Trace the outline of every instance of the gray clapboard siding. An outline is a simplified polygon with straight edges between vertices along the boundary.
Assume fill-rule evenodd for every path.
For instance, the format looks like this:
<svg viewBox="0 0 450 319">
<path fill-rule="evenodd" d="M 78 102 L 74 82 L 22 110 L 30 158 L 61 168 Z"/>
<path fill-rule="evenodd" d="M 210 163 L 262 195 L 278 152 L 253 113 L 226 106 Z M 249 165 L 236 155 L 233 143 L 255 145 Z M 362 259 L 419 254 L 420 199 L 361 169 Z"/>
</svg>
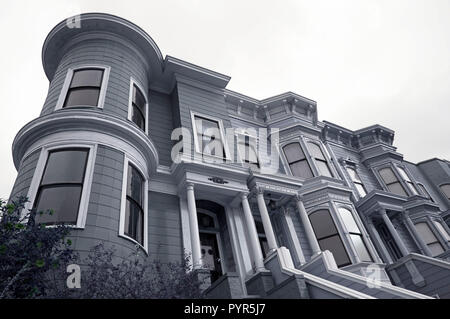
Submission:
<svg viewBox="0 0 450 319">
<path fill-rule="evenodd" d="M 149 136 L 155 144 L 158 150 L 160 164 L 168 166 L 172 165 L 171 155 L 170 155 L 173 143 L 171 140 L 171 133 L 174 128 L 173 123 L 172 107 L 171 96 L 151 90 L 149 100 L 150 100 L 149 107 L 149 117 L 148 121 L 149 129 Z"/>
<path fill-rule="evenodd" d="M 10 200 L 14 200 L 21 196 L 27 196 L 28 192 L 37 164 L 41 150 L 39 149 L 29 155 L 21 161 L 18 171 L 18 174 L 9 198 Z"/>
<path fill-rule="evenodd" d="M 83 65 L 95 64 L 109 66 L 111 69 L 105 99 L 105 103 L 103 111 L 117 115 L 121 117 L 127 117 L 128 113 L 130 82 L 131 76 L 143 85 L 146 92 L 148 86 L 146 73 L 144 64 L 135 52 L 131 48 L 131 44 L 128 46 L 118 42 L 108 39 L 98 39 L 92 40 L 84 41 L 69 49 L 62 59 L 50 84 L 48 95 L 41 113 L 42 116 L 53 112 L 65 80 L 68 68 Z"/>
</svg>

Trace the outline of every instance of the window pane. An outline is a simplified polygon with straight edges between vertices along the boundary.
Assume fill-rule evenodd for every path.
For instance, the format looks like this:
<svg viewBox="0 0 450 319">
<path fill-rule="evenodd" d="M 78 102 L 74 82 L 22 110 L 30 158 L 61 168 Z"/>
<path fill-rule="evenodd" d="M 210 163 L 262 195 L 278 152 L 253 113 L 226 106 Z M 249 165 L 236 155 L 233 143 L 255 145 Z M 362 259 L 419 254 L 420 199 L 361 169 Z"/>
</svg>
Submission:
<svg viewBox="0 0 450 319">
<path fill-rule="evenodd" d="M 445 184 L 440 186 L 441 191 L 445 194 L 448 199 L 450 199 L 450 184 Z"/>
<path fill-rule="evenodd" d="M 68 92 L 64 106 L 64 107 L 81 106 L 97 106 L 98 102 L 100 89 L 96 88 L 81 88 L 77 89 L 70 89 Z"/>
<path fill-rule="evenodd" d="M 435 225 L 438 229 L 440 233 L 444 236 L 447 241 L 450 241 L 450 234 L 449 234 L 441 223 L 436 221 L 433 221 Z"/>
<path fill-rule="evenodd" d="M 290 170 L 291 168 L 292 175 L 306 179 L 314 177 L 313 176 L 313 175 L 310 167 L 306 160 L 301 160 L 303 161 L 296 162 L 290 165 Z"/>
<path fill-rule="evenodd" d="M 322 176 L 333 177 L 329 168 L 328 163 L 320 160 L 316 160 L 315 162 L 318 169 L 320 175 Z"/>
<path fill-rule="evenodd" d="M 203 133 L 207 130 L 209 130 L 209 135 L 215 131 L 213 130 L 219 130 L 219 124 L 218 122 L 206 119 L 196 116 L 195 117 L 195 123 L 197 131 L 197 133 Z M 217 131 L 218 132 L 217 137 L 219 137 L 221 132 Z"/>
<path fill-rule="evenodd" d="M 337 230 L 332 219 L 330 214 L 328 210 L 319 210 L 309 215 L 310 220 L 317 238 L 320 239 L 337 233 Z"/>
<path fill-rule="evenodd" d="M 62 150 L 58 151 L 50 152 L 47 162 L 41 185 L 60 183 L 83 183 L 84 176 L 88 152 L 87 150 Z"/>
<path fill-rule="evenodd" d="M 289 163 L 291 163 L 297 161 L 302 160 L 306 157 L 305 156 L 301 148 L 299 143 L 292 143 L 283 147 L 283 149 L 288 162 Z"/>
<path fill-rule="evenodd" d="M 320 146 L 315 143 L 308 142 L 308 148 L 310 152 L 312 157 L 318 159 L 320 159 L 326 161 L 326 159 L 323 154 L 321 149 Z"/>
<path fill-rule="evenodd" d="M 401 182 L 395 182 L 395 183 L 388 185 L 388 187 L 389 191 L 395 194 L 403 196 L 408 196 L 403 187 L 400 183 Z"/>
<path fill-rule="evenodd" d="M 214 218 L 206 214 L 200 213 L 199 212 L 197 216 L 199 227 L 202 228 L 215 228 Z"/>
<path fill-rule="evenodd" d="M 127 199 L 126 211 L 125 218 L 125 234 L 130 237 L 134 239 L 142 245 L 143 245 L 143 213 L 141 209 L 133 202 Z"/>
<path fill-rule="evenodd" d="M 428 247 L 429 248 L 431 252 L 433 257 L 441 254 L 445 251 L 444 250 L 441 244 L 437 242 L 435 243 L 429 244 Z"/>
<path fill-rule="evenodd" d="M 350 264 L 350 260 L 343 244 L 338 234 L 334 236 L 325 239 L 319 240 L 319 245 L 322 251 L 327 250 L 329 250 L 333 255 L 338 266 L 344 266 Z"/>
<path fill-rule="evenodd" d="M 356 183 L 355 182 L 355 186 L 360 196 L 363 197 L 367 195 L 367 191 L 366 193 L 364 186 L 363 188 L 363 185 Z"/>
<path fill-rule="evenodd" d="M 347 171 L 352 181 L 361 182 L 361 181 L 355 169 L 348 167 L 347 166 Z"/>
<path fill-rule="evenodd" d="M 437 239 L 426 222 L 423 222 L 415 224 L 415 226 L 419 234 L 425 243 L 427 244 L 435 242 L 437 242 Z"/>
<path fill-rule="evenodd" d="M 339 212 L 341 216 L 345 226 L 348 232 L 355 233 L 361 233 L 358 226 L 357 225 L 352 214 L 348 209 L 344 208 L 340 207 L 342 208 L 339 208 Z"/>
<path fill-rule="evenodd" d="M 133 105 L 132 110 L 132 121 L 140 128 L 145 131 L 145 119 L 143 115 L 138 109 L 135 105 Z"/>
<path fill-rule="evenodd" d="M 418 186 L 422 194 L 427 197 L 431 199 L 431 197 L 427 190 L 426 189 L 422 184 L 418 184 Z"/>
<path fill-rule="evenodd" d="M 101 85 L 103 74 L 103 70 L 97 69 L 86 69 L 82 70 L 74 71 L 73 78 L 70 87 L 73 88 L 81 87 L 85 86 L 100 87 Z"/>
<path fill-rule="evenodd" d="M 380 170 L 379 171 L 379 172 L 385 184 L 388 184 L 393 183 L 397 181 L 397 179 L 393 172 L 391 168 L 384 168 Z"/>
<path fill-rule="evenodd" d="M 127 192 L 127 196 L 131 197 L 134 200 L 142 207 L 143 205 L 143 186 L 144 180 L 142 176 L 133 166 L 129 165 L 128 167 L 128 171 Z"/>
<path fill-rule="evenodd" d="M 356 250 L 357 254 L 363 262 L 368 262 L 372 261 L 372 259 L 369 253 L 365 244 L 362 239 L 362 236 L 360 235 L 351 234 L 350 236 Z"/>
<path fill-rule="evenodd" d="M 145 113 L 145 108 L 146 102 L 144 97 L 140 90 L 134 84 L 133 89 L 133 98 L 132 102 L 141 110 L 144 115 Z"/>
<path fill-rule="evenodd" d="M 411 182 L 406 182 L 406 184 L 407 184 L 409 188 L 412 193 L 412 194 L 417 195 L 418 195 L 418 193 L 413 183 Z"/>
<path fill-rule="evenodd" d="M 54 215 L 44 214 L 41 216 L 37 215 L 36 220 L 39 223 L 43 223 L 54 224 L 61 223 L 76 224 L 77 220 L 82 188 L 81 186 L 63 186 L 59 187 L 41 187 L 35 206 L 37 212 L 44 211 L 51 209 L 54 211 Z"/>
</svg>

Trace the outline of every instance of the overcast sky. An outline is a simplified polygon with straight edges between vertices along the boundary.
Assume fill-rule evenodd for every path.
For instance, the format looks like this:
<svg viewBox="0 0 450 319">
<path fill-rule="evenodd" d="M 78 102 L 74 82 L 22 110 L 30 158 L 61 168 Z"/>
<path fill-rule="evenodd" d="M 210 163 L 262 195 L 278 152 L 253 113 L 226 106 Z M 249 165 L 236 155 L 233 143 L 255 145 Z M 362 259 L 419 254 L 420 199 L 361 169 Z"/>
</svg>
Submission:
<svg viewBox="0 0 450 319">
<path fill-rule="evenodd" d="M 356 0 L 230 1 L 203 0 L 159 1 L 112 1 L 41 0 L 37 1 L 2 1 L 0 15 L 0 86 L 1 110 L 0 141 L 3 155 L 0 159 L 1 174 L 0 197 L 8 197 L 16 176 L 16 171 L 12 162 L 11 147 L 15 135 L 23 125 L 38 116 L 47 94 L 48 82 L 42 69 L 41 50 L 46 34 L 59 22 L 69 16 L 83 12 L 105 12 L 121 16 L 140 26 L 154 39 L 164 55 L 170 55 L 228 75 L 232 77 L 228 88 L 258 99 L 262 99 L 287 91 L 292 91 L 318 102 L 319 120 L 327 120 L 353 130 L 379 123 L 396 131 L 394 144 L 407 160 L 416 162 L 435 157 L 450 159 L 450 0 Z"/>
</svg>

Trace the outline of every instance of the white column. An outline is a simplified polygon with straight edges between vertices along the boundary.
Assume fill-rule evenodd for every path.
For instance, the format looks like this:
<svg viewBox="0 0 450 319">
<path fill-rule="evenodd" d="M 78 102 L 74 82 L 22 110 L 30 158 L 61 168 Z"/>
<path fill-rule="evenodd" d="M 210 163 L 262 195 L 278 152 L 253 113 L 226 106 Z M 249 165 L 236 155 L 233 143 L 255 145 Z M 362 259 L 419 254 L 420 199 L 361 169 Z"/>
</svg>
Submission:
<svg viewBox="0 0 450 319">
<path fill-rule="evenodd" d="M 405 256 L 409 254 L 409 252 L 405 245 L 403 241 L 396 230 L 388 216 L 385 209 L 380 209 L 380 214 L 382 218 L 390 233 L 401 252 L 403 256 Z"/>
<path fill-rule="evenodd" d="M 253 257 L 255 269 L 257 271 L 265 270 L 261 248 L 256 227 L 252 213 L 248 201 L 247 194 L 243 193 L 242 192 L 241 197 L 243 210 L 250 242 L 251 250 L 253 254 Z"/>
<path fill-rule="evenodd" d="M 310 221 L 303 203 L 300 198 L 298 196 L 296 201 L 299 212 L 300 217 L 305 230 L 308 241 L 313 252 L 313 255 L 320 254 L 321 250 L 316 237 L 315 235 Z"/>
<path fill-rule="evenodd" d="M 187 197 L 189 217 L 190 233 L 191 238 L 192 254 L 192 260 L 193 268 L 197 269 L 202 267 L 201 252 L 201 247 L 200 240 L 198 223 L 196 206 L 195 202 L 194 185 L 191 183 L 187 183 Z"/>
<path fill-rule="evenodd" d="M 270 219 L 265 202 L 264 198 L 263 191 L 262 189 L 258 189 L 257 192 L 257 201 L 260 214 L 263 226 L 267 240 L 270 252 L 271 251 L 278 249 L 274 233 Z"/>
<path fill-rule="evenodd" d="M 373 243 L 379 246 L 381 252 L 385 258 L 387 263 L 391 264 L 393 261 L 387 249 L 384 244 L 384 243 L 379 234 L 370 216 L 367 219 L 368 230 L 372 235 L 374 238 L 374 240 L 372 240 Z M 379 263 L 383 262 L 382 260 L 378 260 Z M 377 258 L 379 258 L 378 255 Z"/>
<path fill-rule="evenodd" d="M 410 214 L 404 213 L 403 217 L 404 217 L 405 224 L 406 226 L 414 237 L 416 241 L 420 246 L 421 249 L 424 254 L 428 256 L 433 257 L 431 251 L 421 237 L 416 228 L 409 215 Z"/>
</svg>

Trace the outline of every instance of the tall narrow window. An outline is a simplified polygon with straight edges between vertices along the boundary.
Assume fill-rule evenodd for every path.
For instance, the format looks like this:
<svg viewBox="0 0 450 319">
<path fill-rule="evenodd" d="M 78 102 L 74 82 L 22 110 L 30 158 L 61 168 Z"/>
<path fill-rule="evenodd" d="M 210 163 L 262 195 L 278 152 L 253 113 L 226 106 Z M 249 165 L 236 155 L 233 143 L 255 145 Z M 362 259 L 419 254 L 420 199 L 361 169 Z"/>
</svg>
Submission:
<svg viewBox="0 0 450 319">
<path fill-rule="evenodd" d="M 445 239 L 446 241 L 450 242 L 450 235 L 445 228 L 441 223 L 437 221 L 433 221 L 434 224 L 438 230 L 442 235 Z"/>
<path fill-rule="evenodd" d="M 346 169 L 352 181 L 360 196 L 361 197 L 363 197 L 367 195 L 367 193 L 363 184 L 355 168 L 349 167 L 346 168 Z"/>
<path fill-rule="evenodd" d="M 421 194 L 428 198 L 433 202 L 434 202 L 434 201 L 430 194 L 426 188 L 423 184 L 417 183 L 419 184 L 417 184 L 420 190 Z"/>
<path fill-rule="evenodd" d="M 222 140 L 222 134 L 219 122 L 215 120 L 210 119 L 195 115 L 194 117 L 197 140 L 198 146 L 198 151 L 203 153 L 205 155 L 211 155 L 219 157 L 224 158 L 226 154 L 225 153 L 224 144 Z"/>
<path fill-rule="evenodd" d="M 439 255 L 444 252 L 444 250 L 441 244 L 432 231 L 429 226 L 428 223 L 424 222 L 420 222 L 420 223 L 415 224 L 415 226 L 420 236 L 428 247 L 432 253 L 433 257 Z"/>
<path fill-rule="evenodd" d="M 128 166 L 126 199 L 125 218 L 125 223 L 124 234 L 135 240 L 139 243 L 144 246 L 143 238 L 144 238 L 144 189 L 144 178 L 132 164 Z"/>
<path fill-rule="evenodd" d="M 131 116 L 131 120 L 140 128 L 144 131 L 146 130 L 146 101 L 144 96 L 138 87 L 134 84 L 133 83 L 132 101 Z"/>
<path fill-rule="evenodd" d="M 311 213 L 309 217 L 317 239 L 320 247 L 322 251 L 329 250 L 333 255 L 336 262 L 339 267 L 351 264 L 351 262 L 337 229 L 328 210 L 318 210 L 318 211 Z"/>
<path fill-rule="evenodd" d="M 313 158 L 320 175 L 322 176 L 333 177 L 328 163 L 326 158 L 323 153 L 321 147 L 317 144 L 312 142 L 308 142 L 308 147 L 312 158 Z"/>
<path fill-rule="evenodd" d="M 365 262 L 369 262 L 373 261 L 364 242 L 362 234 L 355 220 L 351 211 L 345 208 L 340 207 L 339 210 L 340 215 L 352 241 L 358 255 L 361 261 Z"/>
<path fill-rule="evenodd" d="M 261 248 L 263 256 L 265 259 L 269 251 L 269 248 L 263 225 L 261 221 L 255 221 L 255 225 L 257 230 L 259 241 Z"/>
<path fill-rule="evenodd" d="M 389 191 L 395 194 L 403 196 L 408 196 L 405 190 L 400 182 L 390 167 L 386 167 L 386 168 L 381 169 L 380 168 L 379 173 Z"/>
<path fill-rule="evenodd" d="M 418 195 L 418 192 L 414 184 L 409 177 L 405 169 L 401 167 L 397 166 L 397 168 L 400 174 L 410 191 L 412 195 Z"/>
<path fill-rule="evenodd" d="M 294 142 L 287 145 L 283 147 L 283 150 L 289 166 L 291 171 L 292 175 L 306 179 L 313 177 L 312 171 L 308 163 L 305 155 L 298 142 Z"/>
<path fill-rule="evenodd" d="M 66 95 L 65 101 L 63 107 L 86 106 L 98 106 L 99 99 L 104 70 L 102 69 L 88 68 L 90 69 L 80 69 L 74 71 L 70 85 Z"/>
<path fill-rule="evenodd" d="M 247 163 L 257 168 L 259 168 L 259 162 L 257 153 L 256 148 L 256 139 L 247 135 L 244 135 L 239 138 L 238 139 L 238 150 L 241 158 L 243 162 Z"/>
<path fill-rule="evenodd" d="M 450 201 L 450 184 L 444 184 L 439 186 L 440 190 L 444 193 L 448 200 L 449 199 Z"/>
<path fill-rule="evenodd" d="M 75 225 L 77 224 L 80 201 L 82 193 L 87 161 L 89 150 L 81 148 L 75 148 L 71 149 L 61 149 L 49 152 L 47 161 L 37 194 L 34 206 L 37 212 L 51 210 L 55 213 L 49 214 L 37 215 L 36 221 L 40 223 L 51 224 L 62 224 L 62 223 Z"/>
</svg>

